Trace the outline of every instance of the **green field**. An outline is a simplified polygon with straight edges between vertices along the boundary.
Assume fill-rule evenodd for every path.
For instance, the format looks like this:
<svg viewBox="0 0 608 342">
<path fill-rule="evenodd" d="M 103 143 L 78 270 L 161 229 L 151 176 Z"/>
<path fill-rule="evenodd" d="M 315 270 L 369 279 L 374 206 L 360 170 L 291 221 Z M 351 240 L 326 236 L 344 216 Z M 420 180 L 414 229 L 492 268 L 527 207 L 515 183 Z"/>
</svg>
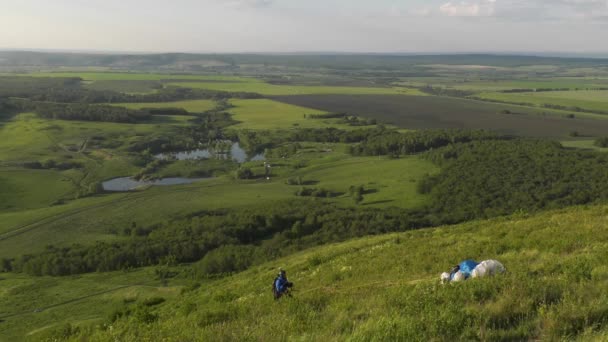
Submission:
<svg viewBox="0 0 608 342">
<path fill-rule="evenodd" d="M 160 297 L 167 299 L 177 298 L 186 281 L 175 281 L 169 286 L 163 286 L 155 278 L 153 269 L 143 269 L 138 271 L 95 274 L 62 278 L 44 277 L 28 277 L 23 275 L 3 274 L 0 278 L 0 341 L 38 340 L 49 330 L 60 329 L 66 324 L 101 324 L 117 308 L 126 302 L 140 303 L 149 298 Z"/>
<path fill-rule="evenodd" d="M 543 88 L 556 89 L 568 88 L 573 90 L 576 89 L 599 88 L 608 87 L 608 79 L 586 78 L 561 78 L 557 77 L 533 79 L 510 79 L 506 76 L 504 79 L 498 78 L 494 80 L 481 79 L 473 77 L 465 78 L 450 76 L 444 77 L 416 78 L 408 78 L 396 83 L 397 85 L 418 87 L 423 86 L 444 87 L 477 92 L 502 91 L 516 89 L 539 89 Z"/>
<path fill-rule="evenodd" d="M 352 185 L 363 185 L 367 193 L 361 205 L 388 205 L 406 208 L 412 208 L 424 204 L 425 197 L 417 193 L 416 188 L 417 183 L 426 175 L 438 171 L 433 164 L 415 157 L 410 157 L 394 160 L 386 160 L 373 157 L 346 158 L 335 162 L 330 156 L 328 162 L 321 158 L 312 166 L 295 173 L 294 176 L 300 176 L 306 181 L 318 181 L 315 186 L 338 192 L 344 192 Z M 348 197 L 341 199 L 345 203 L 352 203 L 352 198 Z"/>
<path fill-rule="evenodd" d="M 295 95 L 318 94 L 399 94 L 422 95 L 418 90 L 414 89 L 400 87 L 398 88 L 384 88 L 380 87 L 376 88 L 368 87 L 343 87 L 321 86 L 304 86 L 282 85 L 275 85 L 259 81 L 255 82 L 232 82 L 228 83 L 214 82 L 191 82 L 167 83 L 170 85 L 191 88 L 196 88 L 222 91 L 237 92 L 250 92 L 265 95 Z"/>
<path fill-rule="evenodd" d="M 0 202 L 0 212 L 7 210 L 20 210 L 34 208 L 46 207 L 63 198 L 74 195 L 75 188 L 70 177 L 54 170 L 26 170 L 20 169 L 0 168 Z"/>
<path fill-rule="evenodd" d="M 357 341 L 432 340 L 443 337 L 459 340 L 604 340 L 608 335 L 605 318 L 608 313 L 608 296 L 604 290 L 608 275 L 605 263 L 608 236 L 604 220 L 608 207 L 599 206 L 588 208 L 576 208 L 545 213 L 529 218 L 515 217 L 473 222 L 455 226 L 365 238 L 311 249 L 220 280 L 203 283 L 201 289 L 176 297 L 165 295 L 169 300 L 152 311 L 160 316 L 153 324 L 141 324 L 135 316 L 115 322 L 111 330 L 85 327 L 76 340 L 103 341 L 115 336 L 130 340 L 162 340 L 171 341 L 198 340 L 350 340 Z M 505 264 L 508 273 L 494 278 L 474 279 L 459 284 L 439 285 L 439 274 L 464 258 L 484 259 L 496 258 Z M 284 267 L 295 286 L 293 297 L 274 302 L 269 287 L 278 267 Z M 32 329 L 16 323 L 20 318 L 10 318 L 5 322 L 14 334 Z M 71 307 L 48 310 L 62 316 Z M 71 319 L 78 326 L 80 319 Z"/>
<path fill-rule="evenodd" d="M 495 100 L 514 103 L 528 103 L 535 106 L 541 107 L 547 104 L 552 105 L 557 105 L 567 107 L 578 107 L 585 111 L 595 111 L 608 112 L 608 91 L 556 91 L 554 92 L 513 93 L 481 93 L 475 96 L 485 99 Z"/>
<path fill-rule="evenodd" d="M 42 77 L 79 77 L 86 81 L 159 81 L 164 80 L 215 81 L 234 81 L 243 82 L 254 81 L 252 79 L 234 76 L 216 76 L 192 75 L 188 74 L 154 73 L 120 72 L 41 72 L 39 73 L 20 74 L 23 76 Z"/>
<path fill-rule="evenodd" d="M 113 229 L 127 226 L 136 221 L 138 225 L 144 227 L 185 216 L 203 210 L 246 207 L 265 201 L 274 201 L 294 198 L 299 187 L 286 185 L 287 178 L 302 175 L 305 181 L 319 182 L 312 187 L 326 188 L 343 195 L 331 200 L 346 206 L 356 205 L 348 194 L 349 187 L 363 185 L 370 193 L 365 195 L 362 204 L 379 207 L 394 206 L 411 209 L 424 203 L 425 196 L 417 194 L 415 184 L 424 174 L 436 172 L 436 168 L 429 162 L 413 157 L 396 160 L 375 157 L 351 158 L 341 152 L 341 146 L 325 145 L 332 153 L 312 152 L 291 160 L 287 163 L 277 160 L 273 169 L 273 177 L 271 181 L 256 180 L 235 182 L 230 175 L 189 185 L 166 187 L 153 187 L 145 191 L 126 194 L 108 194 L 80 200 L 52 209 L 23 210 L 19 212 L 0 213 L 0 220 L 4 222 L 0 237 L 0 258 L 18 254 L 26 248 L 31 252 L 42 250 L 47 244 L 68 245 L 75 243 L 86 244 L 96 240 L 106 240 L 116 238 L 109 232 Z M 305 161 L 309 166 L 295 170 L 292 165 L 298 163 L 298 159 Z M 255 172 L 262 173 L 263 169 L 257 162 L 249 163 Z"/>
<path fill-rule="evenodd" d="M 114 105 L 125 107 L 131 109 L 156 108 L 182 108 L 192 113 L 201 113 L 213 109 L 215 106 L 215 102 L 211 100 L 189 100 L 187 101 L 166 102 L 158 103 L 120 103 Z"/>
<path fill-rule="evenodd" d="M 592 140 L 586 139 L 584 140 L 573 140 L 561 141 L 561 144 L 565 147 L 573 148 L 577 148 L 589 150 L 593 150 L 603 152 L 608 152 L 608 148 L 604 148 L 596 146 L 595 144 L 595 140 Z"/>
<path fill-rule="evenodd" d="M 324 120 L 320 120 L 306 119 L 304 116 L 308 114 L 322 114 L 326 112 L 307 108 L 290 105 L 266 99 L 257 99 L 253 100 L 232 100 L 231 103 L 236 107 L 229 110 L 235 120 L 239 122 L 234 128 L 249 129 L 284 129 L 296 126 L 305 128 L 324 127 L 326 124 Z"/>
<path fill-rule="evenodd" d="M 185 125 L 184 117 L 175 119 L 171 117 L 157 116 L 153 122 L 142 124 L 128 124 L 118 123 L 54 120 L 41 119 L 33 114 L 20 114 L 0 126 L 0 161 L 21 161 L 47 157 L 57 154 L 78 154 L 71 149 L 79 147 L 89 138 L 99 135 L 109 138 L 131 139 L 135 137 L 169 129 L 174 125 Z"/>
<path fill-rule="evenodd" d="M 86 88 L 94 90 L 105 91 L 114 91 L 132 94 L 147 94 L 156 92 L 163 86 L 159 81 L 145 80 L 101 80 L 99 81 L 84 81 Z"/>
</svg>

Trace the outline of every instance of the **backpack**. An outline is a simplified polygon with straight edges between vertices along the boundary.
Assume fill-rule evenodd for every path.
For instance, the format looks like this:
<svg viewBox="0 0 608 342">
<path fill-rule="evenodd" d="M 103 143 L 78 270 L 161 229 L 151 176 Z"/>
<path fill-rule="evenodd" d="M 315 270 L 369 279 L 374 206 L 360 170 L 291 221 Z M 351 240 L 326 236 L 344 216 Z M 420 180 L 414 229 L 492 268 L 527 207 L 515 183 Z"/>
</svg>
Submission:
<svg viewBox="0 0 608 342">
<path fill-rule="evenodd" d="M 280 298 L 280 294 L 277 290 L 276 287 L 276 283 L 278 279 L 278 277 L 276 277 L 272 283 L 272 291 L 274 299 L 278 299 Z"/>
</svg>

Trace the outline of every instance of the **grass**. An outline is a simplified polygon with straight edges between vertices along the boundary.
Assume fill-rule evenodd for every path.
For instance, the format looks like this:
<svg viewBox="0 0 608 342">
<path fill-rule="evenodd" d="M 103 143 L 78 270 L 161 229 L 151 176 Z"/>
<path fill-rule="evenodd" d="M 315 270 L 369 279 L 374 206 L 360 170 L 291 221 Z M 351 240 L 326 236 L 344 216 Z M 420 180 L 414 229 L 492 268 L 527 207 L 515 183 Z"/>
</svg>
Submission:
<svg viewBox="0 0 608 342">
<path fill-rule="evenodd" d="M 94 90 L 107 91 L 114 91 L 132 94 L 142 94 L 155 93 L 161 86 L 160 81 L 144 80 L 101 80 L 97 81 L 86 81 L 86 88 Z"/>
<path fill-rule="evenodd" d="M 384 206 L 388 205 L 406 208 L 413 208 L 426 203 L 426 197 L 417 193 L 416 188 L 417 183 L 426 175 L 439 171 L 433 164 L 416 157 L 409 157 L 393 160 L 381 159 L 374 157 L 352 157 L 339 160 L 329 157 L 329 161 L 320 159 L 312 166 L 298 171 L 294 176 L 300 176 L 305 181 L 319 181 L 313 187 L 327 189 L 337 193 L 346 193 L 351 186 L 363 186 L 365 190 L 364 200 L 360 203 L 365 206 Z M 346 194 L 337 200 L 345 204 L 352 204 L 353 198 Z"/>
<path fill-rule="evenodd" d="M 235 129 L 284 129 L 296 126 L 307 128 L 325 127 L 327 121 L 308 119 L 303 116 L 310 114 L 321 114 L 326 112 L 308 108 L 291 105 L 266 99 L 257 99 L 255 100 L 232 100 L 231 103 L 236 107 L 229 110 L 235 120 L 240 123 L 234 126 Z"/>
<path fill-rule="evenodd" d="M 97 240 L 111 240 L 117 238 L 111 231 L 117 228 L 128 226 L 136 220 L 138 226 L 145 227 L 200 211 L 227 208 L 237 209 L 262 202 L 294 198 L 299 187 L 286 185 L 287 178 L 303 175 L 303 179 L 320 182 L 313 187 L 323 187 L 345 194 L 351 185 L 363 185 L 370 192 L 364 196 L 364 205 L 411 208 L 424 203 L 425 197 L 416 194 L 414 181 L 436 170 L 431 164 L 416 157 L 393 160 L 370 157 L 350 159 L 336 147 L 328 146 L 336 151 L 332 153 L 321 153 L 324 157 L 319 159 L 317 155 L 299 157 L 288 160 L 270 161 L 274 165 L 272 180 L 235 181 L 229 176 L 203 181 L 189 185 L 166 187 L 153 187 L 145 191 L 126 194 L 108 194 L 69 202 L 65 205 L 51 209 L 24 210 L 19 212 L 0 214 L 0 220 L 4 223 L 0 233 L 4 232 L 6 236 L 0 235 L 0 258 L 22 255 L 24 250 L 31 252 L 39 251 L 49 244 L 60 246 L 76 243 L 87 244 Z M 351 207 L 355 203 L 347 194 L 332 200 Z M 174 169 L 170 167 L 159 172 L 169 174 L 188 170 L 186 168 Z M 294 170 L 292 164 L 296 164 L 304 160 L 308 167 Z M 264 168 L 252 161 L 250 165 L 260 175 Z M 351 170 L 354 165 L 359 170 Z M 24 231 L 20 234 L 10 233 Z M 376 177 L 381 173 L 383 178 Z"/>
<path fill-rule="evenodd" d="M 74 340 L 103 341 L 117 337 L 127 340 L 163 340 L 167 341 L 204 340 L 226 341 L 233 340 L 370 341 L 421 340 L 604 340 L 608 335 L 608 294 L 604 291 L 608 277 L 608 269 L 605 265 L 608 248 L 608 232 L 605 228 L 606 205 L 547 212 L 528 218 L 524 216 L 472 222 L 461 225 L 364 238 L 311 249 L 210 283 L 158 306 L 153 311 L 160 316 L 154 323 L 142 324 L 134 316 L 117 322 L 109 329 L 87 328 L 83 323 L 81 335 Z M 439 286 L 439 274 L 466 257 L 478 260 L 495 258 L 504 263 L 508 271 L 505 275 Z M 293 298 L 284 298 L 277 302 L 272 299 L 270 284 L 279 266 L 285 268 L 291 281 L 295 283 Z"/>
<path fill-rule="evenodd" d="M 604 79 L 574 78 L 575 77 L 561 78 L 557 77 L 533 79 L 501 79 L 489 80 L 470 77 L 466 78 L 462 77 L 447 77 L 415 78 L 407 78 L 400 82 L 396 83 L 397 85 L 420 87 L 430 85 L 434 87 L 444 87 L 477 92 L 492 92 L 516 89 L 537 89 L 541 88 L 560 89 L 566 88 L 573 89 L 599 88 L 608 86 L 608 81 Z"/>
<path fill-rule="evenodd" d="M 561 143 L 564 147 L 575 148 L 585 149 L 590 150 L 594 150 L 602 152 L 608 152 L 608 148 L 605 148 L 599 147 L 594 144 L 596 140 L 590 139 L 584 139 L 582 140 L 573 140 L 561 141 Z"/>
<path fill-rule="evenodd" d="M 578 107 L 588 111 L 603 111 L 608 112 L 608 91 L 556 91 L 554 92 L 513 93 L 481 93 L 476 96 L 485 99 L 496 100 L 515 103 L 528 103 L 535 106 L 540 107 L 544 106 L 545 104 L 556 105 L 567 107 Z"/>
<path fill-rule="evenodd" d="M 42 77 L 79 77 L 86 81 L 158 81 L 170 79 L 171 80 L 207 81 L 232 81 L 247 82 L 251 79 L 242 77 L 230 76 L 214 76 L 195 75 L 181 74 L 159 73 L 116 72 L 41 72 L 39 73 L 35 73 L 21 74 L 21 76 Z"/>
<path fill-rule="evenodd" d="M 128 103 L 116 104 L 116 106 L 120 106 L 125 107 L 131 109 L 154 108 L 182 108 L 189 112 L 194 113 L 201 113 L 213 109 L 215 106 L 215 102 L 211 100 L 190 100 L 186 101 L 169 102 L 157 103 Z"/>
<path fill-rule="evenodd" d="M 17 116 L 0 126 L 0 161 L 4 162 L 11 161 L 35 160 L 59 154 L 73 154 L 67 149 L 82 145 L 85 140 L 94 136 L 103 136 L 116 139 L 126 139 L 170 129 L 172 125 L 167 125 L 167 121 L 176 125 L 185 125 L 184 118 L 175 120 L 160 116 L 150 123 L 140 124 L 131 124 L 99 122 L 55 120 L 40 119 L 35 114 L 25 113 Z"/>
<path fill-rule="evenodd" d="M 415 89 L 401 87 L 397 88 L 369 87 L 354 87 L 332 86 L 308 86 L 286 85 L 274 85 L 260 81 L 254 82 L 232 82 L 228 83 L 214 82 L 191 82 L 167 83 L 170 85 L 191 88 L 195 88 L 223 91 L 236 92 L 250 92 L 265 95 L 296 95 L 319 94 L 393 94 L 423 95 L 421 92 Z"/>
<path fill-rule="evenodd" d="M 0 274 L 0 341 L 39 340 L 46 332 L 63 327 L 68 323 L 76 325 L 83 324 L 104 324 L 113 311 L 129 302 L 132 307 L 143 302 L 148 298 L 162 297 L 166 299 L 178 297 L 183 284 L 188 283 L 182 280 L 172 281 L 170 286 L 164 286 L 156 279 L 153 269 L 143 269 L 135 271 L 92 274 L 60 278 L 46 277 L 31 277 L 13 274 Z"/>
<path fill-rule="evenodd" d="M 46 207 L 63 198 L 74 195 L 75 189 L 71 179 L 60 172 L 52 170 L 34 170 L 10 169 L 0 168 L 0 211 L 19 209 L 17 210 Z"/>
</svg>

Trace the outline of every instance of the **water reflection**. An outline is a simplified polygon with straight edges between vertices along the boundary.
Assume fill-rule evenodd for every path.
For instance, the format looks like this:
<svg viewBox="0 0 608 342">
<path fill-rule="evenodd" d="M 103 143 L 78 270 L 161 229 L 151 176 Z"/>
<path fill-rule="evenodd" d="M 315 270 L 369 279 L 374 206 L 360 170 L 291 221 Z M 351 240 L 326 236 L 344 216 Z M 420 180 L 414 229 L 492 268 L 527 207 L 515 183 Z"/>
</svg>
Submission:
<svg viewBox="0 0 608 342">
<path fill-rule="evenodd" d="M 186 178 L 165 178 L 156 180 L 144 181 L 140 181 L 136 180 L 131 177 L 122 177 L 109 180 L 102 183 L 103 188 L 105 191 L 118 192 L 122 192 L 134 190 L 142 186 L 152 185 L 159 186 L 168 186 L 185 184 L 189 184 L 203 180 L 209 178 L 196 178 L 192 179 Z"/>
<path fill-rule="evenodd" d="M 188 151 L 169 153 L 164 153 L 156 155 L 155 158 L 160 159 L 165 159 L 174 158 L 178 160 L 216 159 L 228 160 L 231 159 L 238 163 L 242 163 L 248 161 L 262 161 L 266 159 L 263 152 L 250 157 L 244 149 L 240 147 L 239 142 L 226 144 L 218 144 L 215 148 L 200 149 Z"/>
</svg>

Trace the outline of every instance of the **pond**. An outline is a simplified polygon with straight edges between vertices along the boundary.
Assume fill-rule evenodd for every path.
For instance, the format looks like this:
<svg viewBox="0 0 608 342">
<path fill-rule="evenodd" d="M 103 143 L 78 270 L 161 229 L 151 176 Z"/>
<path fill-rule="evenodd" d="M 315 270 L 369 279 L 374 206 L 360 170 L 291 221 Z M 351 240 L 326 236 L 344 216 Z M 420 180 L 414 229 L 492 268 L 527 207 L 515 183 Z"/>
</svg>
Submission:
<svg viewBox="0 0 608 342">
<path fill-rule="evenodd" d="M 140 181 L 136 180 L 131 177 L 122 177 L 109 180 L 102 183 L 103 188 L 105 191 L 118 192 L 122 192 L 131 191 L 137 189 L 138 187 L 151 185 L 158 186 L 168 186 L 185 184 L 189 184 L 210 178 L 164 178 L 155 180 L 147 181 Z"/>
<path fill-rule="evenodd" d="M 238 142 L 230 144 L 230 149 L 228 149 L 228 145 L 222 145 L 226 148 L 214 148 L 200 149 L 188 151 L 169 153 L 164 153 L 156 155 L 154 158 L 164 160 L 164 159 L 173 158 L 180 160 L 215 159 L 220 159 L 224 160 L 231 159 L 238 163 L 242 163 L 248 161 L 261 161 L 265 160 L 264 152 L 255 155 L 249 156 L 245 150 L 241 148 Z"/>
</svg>

